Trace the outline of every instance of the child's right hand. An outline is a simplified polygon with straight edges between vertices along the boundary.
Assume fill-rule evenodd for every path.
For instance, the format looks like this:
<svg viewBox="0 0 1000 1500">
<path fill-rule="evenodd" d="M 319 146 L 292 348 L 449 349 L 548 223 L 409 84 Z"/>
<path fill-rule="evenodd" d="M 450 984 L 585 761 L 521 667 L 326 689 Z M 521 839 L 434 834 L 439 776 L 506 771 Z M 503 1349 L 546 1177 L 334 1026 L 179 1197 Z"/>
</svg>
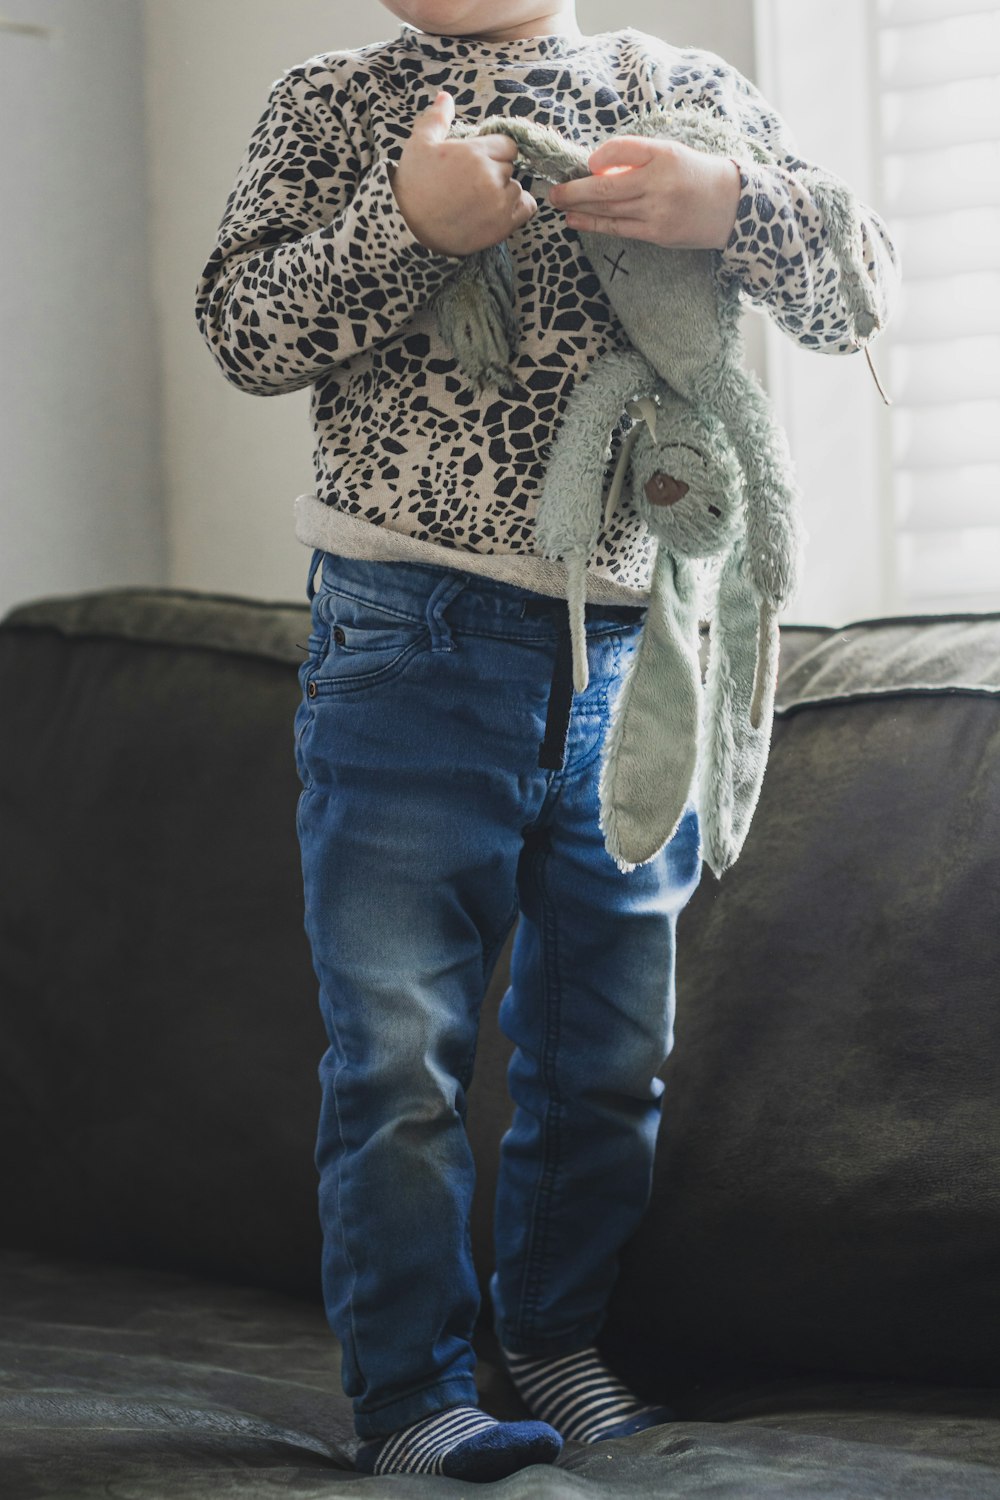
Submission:
<svg viewBox="0 0 1000 1500">
<path fill-rule="evenodd" d="M 417 118 L 390 179 L 399 209 L 415 237 L 431 251 L 460 257 L 500 243 L 529 220 L 537 210 L 537 201 L 514 180 L 512 163 L 517 157 L 517 144 L 503 132 L 480 137 L 446 139 L 454 117 L 454 100 L 445 90 Z"/>
</svg>

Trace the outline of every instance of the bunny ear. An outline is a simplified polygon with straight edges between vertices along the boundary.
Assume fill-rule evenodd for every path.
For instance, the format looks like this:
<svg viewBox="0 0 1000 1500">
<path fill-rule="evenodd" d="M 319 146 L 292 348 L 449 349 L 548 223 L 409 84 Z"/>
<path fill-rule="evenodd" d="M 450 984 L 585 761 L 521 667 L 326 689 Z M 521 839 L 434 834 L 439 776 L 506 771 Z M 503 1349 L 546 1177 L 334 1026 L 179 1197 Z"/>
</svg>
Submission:
<svg viewBox="0 0 1000 1500">
<path fill-rule="evenodd" d="M 589 175 L 589 157 L 591 148 L 587 148 L 560 135 L 556 130 L 525 119 L 494 116 L 473 129 L 476 135 L 506 133 L 519 148 L 515 165 L 526 169 L 532 174 L 554 183 Z"/>
<path fill-rule="evenodd" d="M 512 368 L 520 340 L 513 267 L 505 240 L 468 256 L 433 299 L 439 335 L 454 352 L 465 375 L 481 391 L 490 386 L 505 390 L 517 383 Z M 509 135 L 519 148 L 516 164 L 551 182 L 559 182 L 588 174 L 588 152 L 581 145 L 565 140 L 551 128 L 503 117 L 493 117 L 475 127 L 455 120 L 448 135 L 457 138 L 500 133 Z"/>
<path fill-rule="evenodd" d="M 587 589 L 586 572 L 588 553 L 578 550 L 567 557 L 567 596 L 571 635 L 572 653 L 572 671 L 573 689 L 575 693 L 585 691 L 589 682 L 589 669 L 586 645 L 585 610 Z"/>
<path fill-rule="evenodd" d="M 779 644 L 776 612 L 766 601 L 762 606 L 744 571 L 743 542 L 738 542 L 723 567 L 711 630 L 706 685 L 706 708 L 699 751 L 698 804 L 703 833 L 704 858 L 718 878 L 734 863 L 742 849 L 759 796 L 770 745 Z"/>
<path fill-rule="evenodd" d="M 693 569 L 687 559 L 673 558 L 661 543 L 657 550 L 651 583 L 649 604 L 637 654 L 615 705 L 604 748 L 599 788 L 600 818 L 607 849 L 623 872 L 652 859 L 673 835 L 688 804 L 696 767 L 701 690 L 701 678 L 697 647 L 697 587 Z"/>
<path fill-rule="evenodd" d="M 755 729 L 760 728 L 765 712 L 773 711 L 773 702 L 778 670 L 779 634 L 776 609 L 767 601 L 762 601 L 759 606 L 755 677 L 749 713 L 750 724 Z"/>
<path fill-rule="evenodd" d="M 519 332 L 512 262 L 505 241 L 468 256 L 434 299 L 438 331 L 442 338 L 453 350 L 464 373 L 482 391 L 487 384 L 504 389 L 516 383 L 511 367 L 518 348 Z"/>
<path fill-rule="evenodd" d="M 549 453 L 543 491 L 539 499 L 535 523 L 535 550 L 549 559 L 563 559 L 567 566 L 567 595 L 572 630 L 574 691 L 584 691 L 589 679 L 585 640 L 586 564 L 598 540 L 602 522 L 602 498 L 604 475 L 611 452 L 611 441 L 623 407 L 635 391 L 645 392 L 658 388 L 657 374 L 636 350 L 609 351 L 573 387 L 565 407 L 559 431 Z"/>
</svg>

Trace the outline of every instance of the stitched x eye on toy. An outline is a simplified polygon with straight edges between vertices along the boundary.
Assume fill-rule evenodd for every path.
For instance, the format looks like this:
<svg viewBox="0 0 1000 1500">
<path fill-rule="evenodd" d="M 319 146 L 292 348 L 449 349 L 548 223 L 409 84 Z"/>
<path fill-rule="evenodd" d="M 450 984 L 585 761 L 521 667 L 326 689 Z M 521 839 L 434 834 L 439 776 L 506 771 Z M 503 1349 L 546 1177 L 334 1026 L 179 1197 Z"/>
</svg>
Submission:
<svg viewBox="0 0 1000 1500">
<path fill-rule="evenodd" d="M 656 541 L 649 602 L 640 643 L 615 705 L 602 756 L 599 815 L 607 850 L 624 872 L 653 858 L 673 835 L 692 796 L 699 810 L 704 858 L 718 878 L 738 859 L 757 803 L 769 751 L 778 665 L 778 614 L 796 591 L 805 533 L 798 516 L 799 496 L 786 437 L 755 374 L 744 368 L 738 286 L 719 284 L 712 250 L 677 249 L 603 233 L 579 231 L 580 241 L 633 348 L 607 354 L 572 388 L 550 456 L 536 518 L 537 551 L 566 563 L 575 691 L 588 682 L 584 616 L 587 560 L 614 509 L 631 507 Z M 512 262 L 504 242 L 469 256 L 435 299 L 438 328 L 477 387 L 511 385 L 518 335 Z M 864 267 L 856 200 L 841 178 L 810 166 L 800 173 L 821 210 L 841 267 L 842 290 L 860 347 L 881 327 L 873 287 Z M 765 146 L 705 108 L 687 106 L 652 111 L 627 123 L 619 133 L 665 136 L 697 149 L 746 161 L 773 162 Z M 518 146 L 517 164 L 551 183 L 587 176 L 590 150 L 532 122 L 495 116 L 475 127 L 454 121 L 451 136 L 506 132 Z M 603 492 L 612 436 L 624 415 L 636 419 L 623 438 L 606 498 Z M 703 689 L 699 657 L 699 622 L 710 620 L 709 656 Z"/>
</svg>

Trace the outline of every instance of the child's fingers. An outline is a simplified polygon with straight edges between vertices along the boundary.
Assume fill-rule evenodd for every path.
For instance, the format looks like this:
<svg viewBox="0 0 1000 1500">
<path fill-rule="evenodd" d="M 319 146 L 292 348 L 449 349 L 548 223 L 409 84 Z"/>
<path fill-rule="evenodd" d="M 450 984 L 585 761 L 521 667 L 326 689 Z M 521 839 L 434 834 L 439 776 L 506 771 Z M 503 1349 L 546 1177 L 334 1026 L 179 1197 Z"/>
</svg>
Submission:
<svg viewBox="0 0 1000 1500">
<path fill-rule="evenodd" d="M 593 215 L 582 213 L 573 213 L 567 215 L 565 220 L 567 227 L 580 231 L 606 234 L 655 241 L 655 231 L 649 220 L 635 217 Z"/>
<path fill-rule="evenodd" d="M 500 160 L 514 161 L 518 154 L 519 149 L 516 142 L 508 135 L 500 132 L 472 138 L 474 144 L 492 158 Z"/>
<path fill-rule="evenodd" d="M 511 178 L 507 187 L 507 194 L 513 218 L 525 221 L 536 212 L 538 205 L 533 195 L 519 185 L 516 179 Z"/>
<path fill-rule="evenodd" d="M 589 155 L 588 166 L 592 172 L 603 172 L 614 166 L 642 166 L 652 160 L 664 142 L 633 135 L 621 135 L 608 138 Z"/>
<path fill-rule="evenodd" d="M 646 194 L 646 187 L 637 171 L 607 176 L 590 176 L 555 185 L 549 191 L 549 200 L 557 209 L 599 214 L 620 210 L 623 205 L 638 203 Z"/>
<path fill-rule="evenodd" d="M 428 143 L 438 143 L 446 138 L 454 117 L 454 98 L 448 91 L 441 91 L 427 107 L 417 115 L 412 128 L 412 133 Z"/>
</svg>

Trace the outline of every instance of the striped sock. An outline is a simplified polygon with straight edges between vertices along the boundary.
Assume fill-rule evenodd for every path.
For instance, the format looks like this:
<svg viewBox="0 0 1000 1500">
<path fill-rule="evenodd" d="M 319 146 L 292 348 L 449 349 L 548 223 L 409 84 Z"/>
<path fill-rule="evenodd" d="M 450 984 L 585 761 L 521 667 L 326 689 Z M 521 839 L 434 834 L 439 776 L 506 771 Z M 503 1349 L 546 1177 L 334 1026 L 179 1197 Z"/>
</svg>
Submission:
<svg viewBox="0 0 1000 1500">
<path fill-rule="evenodd" d="M 671 1407 L 643 1403 L 607 1368 L 594 1345 L 570 1355 L 538 1358 L 501 1351 L 508 1371 L 520 1395 L 535 1416 L 556 1428 L 565 1440 L 590 1443 L 631 1434 L 662 1423 L 677 1420 L 678 1415 Z"/>
<path fill-rule="evenodd" d="M 362 1445 L 355 1456 L 355 1467 L 363 1472 L 379 1475 L 397 1472 L 423 1473 L 485 1481 L 502 1478 L 528 1465 L 555 1461 L 562 1449 L 562 1437 L 553 1429 L 540 1421 L 500 1422 L 472 1405 L 458 1405 L 433 1414 L 392 1434 Z"/>
</svg>

